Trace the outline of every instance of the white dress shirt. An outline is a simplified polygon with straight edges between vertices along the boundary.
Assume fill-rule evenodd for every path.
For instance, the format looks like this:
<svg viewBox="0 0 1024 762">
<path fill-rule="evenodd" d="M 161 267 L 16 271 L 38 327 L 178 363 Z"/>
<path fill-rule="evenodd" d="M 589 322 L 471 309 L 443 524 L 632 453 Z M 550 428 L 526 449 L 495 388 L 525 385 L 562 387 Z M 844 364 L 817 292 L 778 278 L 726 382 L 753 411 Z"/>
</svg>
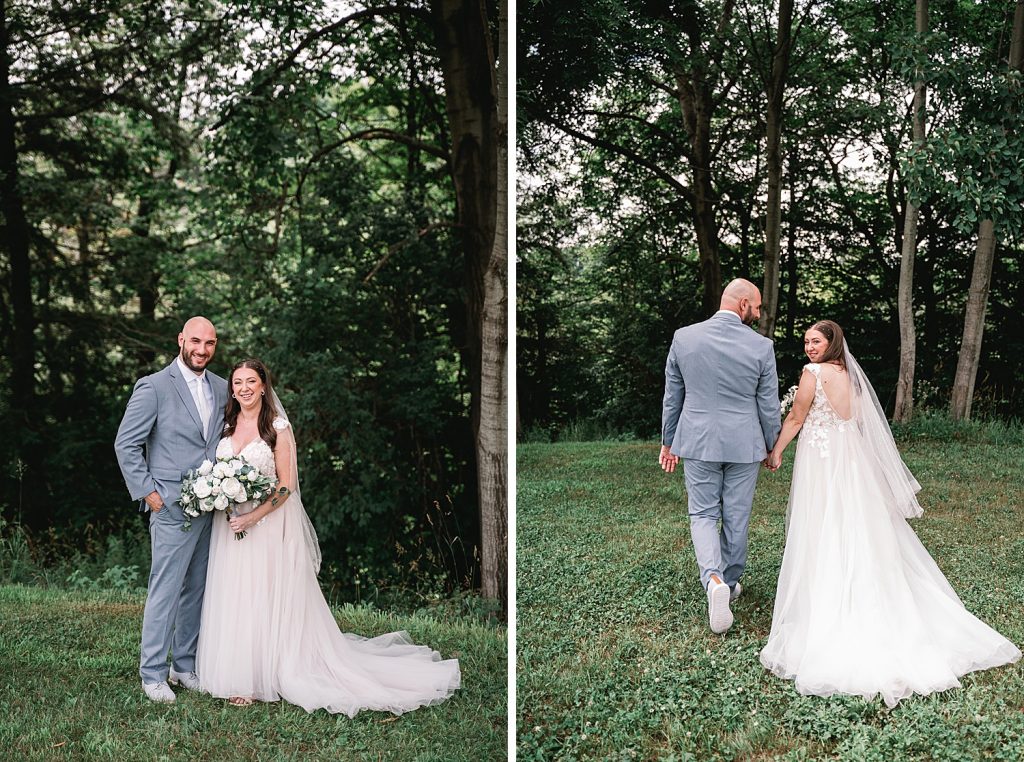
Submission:
<svg viewBox="0 0 1024 762">
<path fill-rule="evenodd" d="M 208 432 L 209 423 L 213 406 L 212 389 L 207 381 L 205 369 L 198 375 L 185 364 L 178 355 L 176 361 L 187 383 L 203 424 L 204 437 Z"/>
</svg>

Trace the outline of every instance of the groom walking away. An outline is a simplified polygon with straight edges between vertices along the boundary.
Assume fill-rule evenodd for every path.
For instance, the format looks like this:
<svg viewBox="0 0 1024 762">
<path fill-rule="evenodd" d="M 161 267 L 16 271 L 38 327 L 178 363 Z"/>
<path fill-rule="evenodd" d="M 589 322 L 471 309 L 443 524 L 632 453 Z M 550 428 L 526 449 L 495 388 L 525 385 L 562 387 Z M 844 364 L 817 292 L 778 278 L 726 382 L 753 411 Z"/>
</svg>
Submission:
<svg viewBox="0 0 1024 762">
<path fill-rule="evenodd" d="M 209 552 L 210 514 L 193 517 L 191 531 L 183 531 L 184 515 L 179 501 L 182 476 L 206 459 L 215 461 L 227 395 L 227 381 L 205 370 L 215 353 L 217 337 L 213 324 L 205 317 L 193 317 L 186 322 L 178 336 L 179 356 L 164 369 L 137 381 L 113 445 L 131 498 L 140 501 L 140 511 L 149 511 L 152 562 L 142 628 L 140 671 L 144 692 L 153 701 L 170 703 L 176 700 L 167 680 L 198 691 L 195 660 Z M 169 670 L 167 660 L 169 650 L 173 659 Z"/>
<path fill-rule="evenodd" d="M 777 373 L 772 341 L 749 328 L 760 317 L 761 295 L 754 283 L 738 278 L 729 283 L 723 293 L 719 311 L 708 320 L 676 330 L 668 353 L 663 408 L 660 465 L 669 474 L 683 458 L 691 533 L 702 586 L 707 593 L 711 631 L 722 634 L 732 626 L 733 616 L 729 606 L 743 591 L 739 581 L 746 563 L 749 519 L 759 467 L 773 447 L 781 428 Z"/>
</svg>

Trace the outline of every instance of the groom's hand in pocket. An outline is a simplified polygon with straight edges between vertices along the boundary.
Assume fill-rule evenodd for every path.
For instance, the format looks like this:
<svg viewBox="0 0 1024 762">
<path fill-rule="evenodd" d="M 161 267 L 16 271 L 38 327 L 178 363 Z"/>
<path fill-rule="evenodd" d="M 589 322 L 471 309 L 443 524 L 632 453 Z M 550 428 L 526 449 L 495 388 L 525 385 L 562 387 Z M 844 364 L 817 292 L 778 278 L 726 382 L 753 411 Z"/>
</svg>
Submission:
<svg viewBox="0 0 1024 762">
<path fill-rule="evenodd" d="M 153 491 L 144 498 L 151 511 L 154 513 L 158 513 L 163 507 L 164 503 L 161 497 L 157 491 Z"/>
<path fill-rule="evenodd" d="M 670 473 L 674 472 L 675 468 L 679 461 L 679 457 L 672 454 L 669 447 L 662 445 L 659 457 L 659 464 L 666 473 Z"/>
</svg>

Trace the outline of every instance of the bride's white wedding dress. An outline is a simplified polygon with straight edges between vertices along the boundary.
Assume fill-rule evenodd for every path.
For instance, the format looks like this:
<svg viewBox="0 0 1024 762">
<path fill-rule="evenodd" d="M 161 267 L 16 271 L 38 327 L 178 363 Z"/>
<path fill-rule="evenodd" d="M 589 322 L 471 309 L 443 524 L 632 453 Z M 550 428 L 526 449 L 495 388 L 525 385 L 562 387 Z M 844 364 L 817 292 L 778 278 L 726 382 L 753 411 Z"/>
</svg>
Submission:
<svg viewBox="0 0 1024 762">
<path fill-rule="evenodd" d="M 414 645 L 405 632 L 396 632 L 369 639 L 341 632 L 321 592 L 303 532 L 303 510 L 290 498 L 238 541 L 220 512 L 214 517 L 196 668 L 203 690 L 217 697 L 249 697 L 266 702 L 281 698 L 310 712 L 320 708 L 352 716 L 364 709 L 402 713 L 447 699 L 461 685 L 458 660 L 444 660 L 429 647 Z M 276 479 L 275 456 L 265 441 L 258 438 L 243 447 L 241 453 L 264 474 Z M 219 441 L 217 457 L 235 456 L 229 437 Z M 249 502 L 238 507 L 240 514 L 253 510 L 256 506 Z M 274 428 L 283 429 L 288 423 L 279 417 Z"/>
<path fill-rule="evenodd" d="M 799 435 L 788 508 L 786 541 L 769 638 L 759 657 L 763 665 L 780 677 L 795 680 L 797 691 L 806 695 L 853 694 L 870 699 L 879 694 L 890 708 L 913 693 L 926 694 L 959 686 L 959 675 L 1016 661 L 1022 655 L 1015 645 L 967 611 L 904 517 L 891 509 L 892 502 L 869 449 L 872 443 L 859 434 L 857 420 L 843 420 L 831 406 L 822 385 L 819 365 L 805 365 L 817 378 L 813 402 Z"/>
</svg>

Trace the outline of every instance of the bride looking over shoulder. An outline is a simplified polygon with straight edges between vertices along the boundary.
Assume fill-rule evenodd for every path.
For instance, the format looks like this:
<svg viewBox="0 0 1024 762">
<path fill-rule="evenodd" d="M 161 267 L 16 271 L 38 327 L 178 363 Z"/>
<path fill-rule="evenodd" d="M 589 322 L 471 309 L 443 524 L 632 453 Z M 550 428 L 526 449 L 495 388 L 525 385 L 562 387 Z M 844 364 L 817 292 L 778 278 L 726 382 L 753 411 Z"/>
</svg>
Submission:
<svg viewBox="0 0 1024 762">
<path fill-rule="evenodd" d="M 779 468 L 784 450 L 799 432 L 788 506 L 786 540 L 769 638 L 759 657 L 764 666 L 780 677 L 794 680 L 798 691 L 806 695 L 853 694 L 869 699 L 879 694 L 890 708 L 905 697 L 959 687 L 963 674 L 1014 662 L 1021 657 L 1020 649 L 968 611 L 906 520 L 924 513 L 915 496 L 921 487 L 902 461 L 885 416 L 868 379 L 847 346 L 840 326 L 826 319 L 815 324 L 805 333 L 804 350 L 810 362 L 804 366 L 794 403 L 766 465 L 772 470 Z"/>
<path fill-rule="evenodd" d="M 199 640 L 196 670 L 202 690 L 238 706 L 282 699 L 310 711 L 321 708 L 351 716 L 364 709 L 401 713 L 448 699 L 460 685 L 459 663 L 454 659 L 445 660 L 429 647 L 413 644 L 406 632 L 390 633 L 370 639 L 340 631 L 316 579 L 321 560 L 317 537 L 301 501 L 295 439 L 289 419 L 273 389 L 270 372 L 260 360 L 250 359 L 236 364 L 229 377 L 224 432 L 217 449 L 217 457 L 242 457 L 277 483 L 271 496 L 260 504 L 244 503 L 235 506 L 230 521 L 214 520 Z"/>
</svg>

